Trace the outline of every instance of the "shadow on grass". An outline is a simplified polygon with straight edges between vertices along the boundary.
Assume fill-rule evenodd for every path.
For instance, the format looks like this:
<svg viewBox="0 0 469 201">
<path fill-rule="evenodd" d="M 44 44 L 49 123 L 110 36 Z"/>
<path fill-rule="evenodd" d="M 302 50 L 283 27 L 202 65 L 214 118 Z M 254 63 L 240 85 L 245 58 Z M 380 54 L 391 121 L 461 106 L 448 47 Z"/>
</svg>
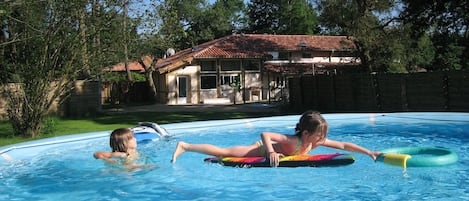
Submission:
<svg viewBox="0 0 469 201">
<path fill-rule="evenodd" d="M 97 118 L 93 120 L 97 123 L 102 124 L 114 124 L 118 122 L 122 124 L 135 124 L 138 122 L 146 121 L 155 122 L 159 124 L 177 123 L 184 122 L 202 121 L 209 120 L 237 119 L 250 118 L 261 117 L 265 117 L 279 115 L 278 113 L 255 113 L 233 112 L 221 112 L 215 111 L 213 112 L 180 112 L 176 113 L 172 112 L 153 112 L 131 113 L 120 114 L 104 115 Z"/>
<path fill-rule="evenodd" d="M 9 122 L 5 121 L 0 122 L 0 146 L 1 146 L 39 139 L 54 137 L 73 134 L 91 132 L 112 130 L 117 128 L 134 126 L 139 122 L 154 122 L 159 124 L 163 124 L 187 122 L 214 120 L 239 119 L 265 117 L 284 115 L 288 113 L 277 113 L 261 112 L 257 113 L 249 112 L 231 112 L 209 111 L 207 112 L 146 112 L 124 113 L 101 114 L 94 117 L 82 118 L 66 118 L 52 117 L 53 121 L 53 128 L 47 128 L 52 132 L 42 134 L 36 138 L 25 138 L 13 135 L 13 131 Z"/>
</svg>

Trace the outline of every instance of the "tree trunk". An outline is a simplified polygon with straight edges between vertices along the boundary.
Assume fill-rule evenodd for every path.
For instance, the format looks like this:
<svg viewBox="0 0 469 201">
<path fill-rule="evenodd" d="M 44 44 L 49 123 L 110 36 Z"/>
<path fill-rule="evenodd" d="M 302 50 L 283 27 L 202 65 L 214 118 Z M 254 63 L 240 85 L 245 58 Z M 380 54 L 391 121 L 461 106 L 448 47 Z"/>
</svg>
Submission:
<svg viewBox="0 0 469 201">
<path fill-rule="evenodd" d="M 145 70 L 145 74 L 146 80 L 150 90 L 149 93 L 151 94 L 149 94 L 152 100 L 152 101 L 156 101 L 156 97 L 157 91 L 156 86 L 154 83 L 153 77 L 154 67 L 153 69 L 154 57 L 151 55 L 145 55 L 147 56 L 142 56 L 140 62 L 144 68 Z"/>
<path fill-rule="evenodd" d="M 127 8 L 128 0 L 124 0 L 123 11 L 124 15 L 123 22 L 123 29 L 122 33 L 124 34 L 124 47 L 125 63 L 125 67 L 127 75 L 127 79 L 129 82 L 132 81 L 132 78 L 130 69 L 128 63 L 128 46 L 127 27 Z"/>
<path fill-rule="evenodd" d="M 85 12 L 86 6 L 80 10 L 79 13 L 79 18 L 80 23 L 79 24 L 81 43 L 82 43 L 81 54 L 83 65 L 83 75 L 86 77 L 90 77 L 90 69 L 89 62 L 87 45 L 86 26 L 86 19 Z"/>
</svg>

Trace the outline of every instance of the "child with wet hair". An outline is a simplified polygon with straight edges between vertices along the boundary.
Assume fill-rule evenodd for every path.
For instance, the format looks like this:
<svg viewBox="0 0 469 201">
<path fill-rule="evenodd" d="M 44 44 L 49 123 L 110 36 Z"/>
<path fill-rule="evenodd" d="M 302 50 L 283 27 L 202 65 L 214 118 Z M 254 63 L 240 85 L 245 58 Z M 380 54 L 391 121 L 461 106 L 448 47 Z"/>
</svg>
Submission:
<svg viewBox="0 0 469 201">
<path fill-rule="evenodd" d="M 127 128 L 119 128 L 112 131 L 109 141 L 110 146 L 112 150 L 111 152 L 102 151 L 93 153 L 94 158 L 103 160 L 112 164 L 121 165 L 129 170 L 145 167 L 150 167 L 147 165 L 143 165 L 135 164 L 136 159 L 138 159 L 140 155 L 136 149 L 137 147 L 137 141 L 131 129 Z"/>
<path fill-rule="evenodd" d="M 187 151 L 201 153 L 218 157 L 265 157 L 270 159 L 271 166 L 277 167 L 279 163 L 279 158 L 286 156 L 297 155 L 306 155 L 313 149 L 319 146 L 323 146 L 338 149 L 361 153 L 369 155 L 374 161 L 380 153 L 371 151 L 358 145 L 348 142 L 341 142 L 327 139 L 328 124 L 319 112 L 313 111 L 306 111 L 301 116 L 296 126 L 294 135 L 288 135 L 269 132 L 263 132 L 261 135 L 261 140 L 247 146 L 238 146 L 223 148 L 209 144 L 190 144 L 182 141 L 178 143 L 171 160 L 173 164 L 180 155 Z"/>
</svg>

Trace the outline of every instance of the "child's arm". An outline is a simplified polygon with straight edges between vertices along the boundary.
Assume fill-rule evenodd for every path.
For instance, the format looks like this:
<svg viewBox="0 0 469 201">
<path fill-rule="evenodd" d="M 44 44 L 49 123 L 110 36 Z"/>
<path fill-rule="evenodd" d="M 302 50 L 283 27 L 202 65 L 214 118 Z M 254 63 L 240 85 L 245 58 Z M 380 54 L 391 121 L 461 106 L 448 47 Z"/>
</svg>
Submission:
<svg viewBox="0 0 469 201">
<path fill-rule="evenodd" d="M 270 161 L 270 165 L 274 167 L 278 166 L 279 162 L 279 157 L 283 157 L 285 155 L 284 154 L 276 152 L 272 144 L 272 142 L 282 143 L 286 141 L 288 141 L 288 137 L 285 135 L 276 133 L 268 132 L 264 132 L 261 134 L 261 138 L 263 142 L 265 149 L 266 153 L 265 153 L 267 157 L 269 157 Z M 263 154 L 265 154 L 264 153 L 260 153 Z"/>
<path fill-rule="evenodd" d="M 122 158 L 127 156 L 127 154 L 122 152 L 95 152 L 93 155 L 95 159 L 102 159 L 108 162 L 113 163 L 117 163 L 117 161 L 112 159 L 113 158 Z"/>
<path fill-rule="evenodd" d="M 327 139 L 323 142 L 322 146 L 325 146 L 337 149 L 340 149 L 355 152 L 366 154 L 370 156 L 373 160 L 376 160 L 376 157 L 381 153 L 377 152 L 374 152 L 353 143 L 347 142 L 341 142 Z"/>
</svg>

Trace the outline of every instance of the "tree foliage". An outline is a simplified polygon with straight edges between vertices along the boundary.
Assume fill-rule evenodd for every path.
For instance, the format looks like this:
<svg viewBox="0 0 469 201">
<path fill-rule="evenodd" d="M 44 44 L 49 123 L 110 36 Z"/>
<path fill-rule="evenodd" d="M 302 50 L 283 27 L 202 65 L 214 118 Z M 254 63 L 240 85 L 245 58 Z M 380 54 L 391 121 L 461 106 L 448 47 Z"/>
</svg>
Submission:
<svg viewBox="0 0 469 201">
<path fill-rule="evenodd" d="M 2 22 L 2 34 L 0 50 L 0 69 L 2 89 L 2 94 L 7 100 L 7 113 L 16 135 L 35 137 L 40 134 L 44 119 L 50 114 L 52 105 L 62 103 L 73 88 L 73 84 L 78 78 L 85 79 L 94 79 L 102 74 L 104 67 L 121 60 L 123 53 L 121 44 L 115 41 L 122 41 L 123 33 L 127 32 L 136 36 L 135 27 L 131 22 L 128 31 L 122 29 L 121 22 L 124 17 L 121 11 L 119 1 L 97 1 L 79 0 L 74 2 L 52 1 L 11 1 L 1 5 L 0 22 Z"/>
<path fill-rule="evenodd" d="M 158 37 L 162 38 L 167 47 L 172 47 L 178 49 L 183 49 L 236 32 L 243 25 L 238 23 L 242 18 L 244 10 L 244 4 L 242 0 L 219 0 L 210 5 L 206 0 L 167 0 L 156 6 L 158 17 L 161 23 L 159 26 Z"/>
<path fill-rule="evenodd" d="M 75 4 L 68 4 L 44 1 L 24 1 L 24 3 L 12 3 L 4 7 L 5 13 L 1 16 L 7 27 L 8 36 L 2 46 L 2 54 L 1 73 L 7 76 L 2 79 L 3 89 L 2 93 L 7 100 L 7 112 L 14 129 L 16 135 L 29 136 L 34 137 L 38 135 L 44 119 L 52 105 L 59 97 L 64 96 L 81 71 L 78 53 L 81 45 L 76 25 L 77 14 Z"/>
<path fill-rule="evenodd" d="M 379 58 L 380 55 L 389 54 L 384 46 L 390 35 L 385 32 L 384 26 L 385 22 L 378 17 L 376 13 L 387 13 L 392 7 L 392 1 L 388 0 L 350 0 L 346 1 L 338 0 L 322 0 L 318 1 L 321 23 L 325 32 L 331 34 L 345 35 L 350 37 L 354 42 L 358 49 L 362 64 L 367 71 L 372 72 L 381 70 L 385 64 L 380 62 L 387 60 L 383 58 Z"/>
<path fill-rule="evenodd" d="M 318 24 L 317 13 L 310 2 L 306 0 L 274 0 L 270 1 L 260 0 L 252 0 L 248 5 L 248 16 L 249 18 L 248 22 L 249 26 L 246 31 L 253 33 L 284 34 L 312 34 L 317 32 L 318 28 Z"/>
<path fill-rule="evenodd" d="M 401 21 L 411 27 L 411 33 L 414 40 L 418 39 L 421 35 L 429 34 L 436 48 L 436 52 L 434 62 L 431 69 L 436 70 L 467 69 L 469 65 L 469 32 L 468 28 L 469 24 L 469 2 L 462 0 L 402 0 L 403 10 L 400 14 Z"/>
</svg>

